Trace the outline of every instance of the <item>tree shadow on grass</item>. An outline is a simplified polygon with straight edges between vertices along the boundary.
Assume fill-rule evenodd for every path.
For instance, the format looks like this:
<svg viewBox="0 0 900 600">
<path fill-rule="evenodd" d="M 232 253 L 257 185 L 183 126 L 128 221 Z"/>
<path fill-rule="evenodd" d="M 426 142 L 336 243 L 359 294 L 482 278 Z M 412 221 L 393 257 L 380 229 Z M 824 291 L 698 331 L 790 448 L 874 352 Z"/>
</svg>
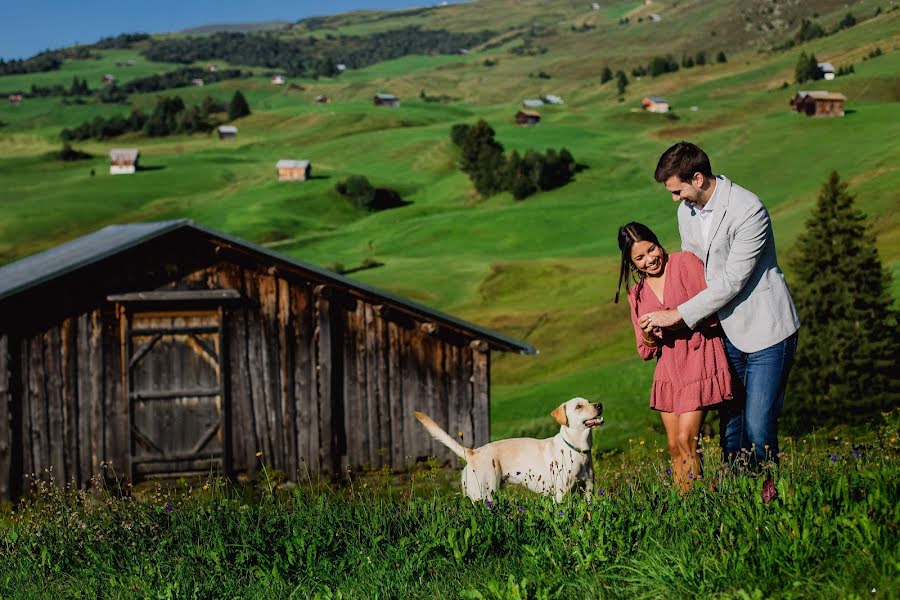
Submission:
<svg viewBox="0 0 900 600">
<path fill-rule="evenodd" d="M 140 165 L 136 167 L 136 172 L 156 171 L 165 169 L 167 167 L 164 165 Z"/>
</svg>

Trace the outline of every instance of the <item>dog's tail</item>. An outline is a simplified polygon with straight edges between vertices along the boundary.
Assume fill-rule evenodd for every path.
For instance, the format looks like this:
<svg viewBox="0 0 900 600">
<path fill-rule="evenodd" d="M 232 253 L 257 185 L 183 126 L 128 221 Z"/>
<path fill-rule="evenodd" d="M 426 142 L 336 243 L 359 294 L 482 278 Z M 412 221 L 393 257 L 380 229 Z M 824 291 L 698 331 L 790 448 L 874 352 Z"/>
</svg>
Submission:
<svg viewBox="0 0 900 600">
<path fill-rule="evenodd" d="M 466 460 L 469 458 L 468 454 L 471 453 L 471 450 L 463 446 L 455 440 L 427 415 L 421 412 L 415 411 L 415 416 L 422 424 L 433 438 L 446 446 L 459 457 Z"/>
</svg>

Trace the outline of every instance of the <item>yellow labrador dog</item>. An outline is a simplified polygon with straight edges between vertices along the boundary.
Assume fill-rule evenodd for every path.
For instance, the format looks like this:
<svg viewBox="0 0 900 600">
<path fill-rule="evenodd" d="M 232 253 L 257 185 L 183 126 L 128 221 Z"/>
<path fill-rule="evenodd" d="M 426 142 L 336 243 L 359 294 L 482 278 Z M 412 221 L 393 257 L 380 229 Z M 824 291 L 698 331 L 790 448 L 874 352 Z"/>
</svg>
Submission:
<svg viewBox="0 0 900 600">
<path fill-rule="evenodd" d="M 474 449 L 464 447 L 449 435 L 424 413 L 414 413 L 432 437 L 446 446 L 467 463 L 461 474 L 463 492 L 474 502 L 490 499 L 502 483 L 523 485 L 533 491 L 543 494 L 552 494 L 558 503 L 577 481 L 583 484 L 587 498 L 592 494 L 594 477 L 591 456 L 592 428 L 603 424 L 602 405 L 591 403 L 583 398 L 576 397 L 560 405 L 551 414 L 561 426 L 558 434 L 548 439 L 516 438 L 496 441 Z"/>
</svg>

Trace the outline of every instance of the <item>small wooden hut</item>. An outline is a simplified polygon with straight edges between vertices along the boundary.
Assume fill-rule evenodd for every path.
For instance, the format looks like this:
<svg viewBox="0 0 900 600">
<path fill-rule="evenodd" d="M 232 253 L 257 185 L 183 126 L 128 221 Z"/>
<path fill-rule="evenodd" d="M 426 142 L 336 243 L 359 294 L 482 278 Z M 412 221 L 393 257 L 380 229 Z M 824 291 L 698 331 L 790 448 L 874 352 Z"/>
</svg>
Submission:
<svg viewBox="0 0 900 600">
<path fill-rule="evenodd" d="M 279 160 L 276 164 L 279 181 L 302 181 L 306 180 L 310 177 L 311 169 L 311 165 L 309 160 Z"/>
<path fill-rule="evenodd" d="M 655 113 L 665 113 L 669 112 L 669 103 L 664 98 L 656 96 L 649 96 L 642 98 L 641 103 L 644 110 Z"/>
<path fill-rule="evenodd" d="M 379 93 L 374 96 L 373 101 L 374 105 L 378 106 L 396 108 L 400 106 L 399 98 L 391 94 L 383 93 Z"/>
<path fill-rule="evenodd" d="M 231 125 L 222 125 L 217 128 L 218 134 L 220 140 L 232 140 L 236 139 L 238 131 L 238 127 Z"/>
<path fill-rule="evenodd" d="M 138 166 L 138 162 L 140 153 L 138 149 L 112 149 L 109 154 L 110 158 L 110 174 L 131 174 L 135 173 Z"/>
<path fill-rule="evenodd" d="M 802 113 L 812 117 L 841 117 L 845 115 L 844 106 L 846 98 L 843 94 L 825 91 L 799 91 L 789 102 L 792 108 L 795 112 Z"/>
<path fill-rule="evenodd" d="M 415 409 L 429 413 L 454 436 L 460 431 L 467 446 L 489 442 L 490 351 L 495 350 L 533 354 L 533 346 L 392 294 L 185 220 L 111 226 L 0 268 L 0 497 L 13 498 L 23 491 L 28 473 L 46 477 L 51 466 L 56 482 L 87 486 L 92 478 L 116 475 L 130 481 L 222 471 L 225 475 L 253 477 L 262 464 L 285 473 L 290 481 L 366 467 L 401 469 L 410 461 L 434 455 L 449 461 L 451 453 L 428 436 L 411 414 Z"/>
<path fill-rule="evenodd" d="M 519 110 L 515 115 L 515 124 L 522 126 L 532 126 L 540 123 L 541 116 L 538 112 L 530 110 Z"/>
</svg>

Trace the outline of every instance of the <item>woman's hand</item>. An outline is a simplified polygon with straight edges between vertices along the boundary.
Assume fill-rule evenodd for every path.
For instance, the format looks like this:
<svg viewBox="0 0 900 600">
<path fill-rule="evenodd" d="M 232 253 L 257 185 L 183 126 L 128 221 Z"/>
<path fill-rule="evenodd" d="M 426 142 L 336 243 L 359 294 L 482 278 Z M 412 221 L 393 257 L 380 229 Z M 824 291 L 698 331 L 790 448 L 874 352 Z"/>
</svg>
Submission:
<svg viewBox="0 0 900 600">
<path fill-rule="evenodd" d="M 659 311 L 643 314 L 639 319 L 638 323 L 640 328 L 645 332 L 649 334 L 655 328 L 668 328 L 676 326 L 683 323 L 680 313 L 677 310 Z"/>
</svg>

